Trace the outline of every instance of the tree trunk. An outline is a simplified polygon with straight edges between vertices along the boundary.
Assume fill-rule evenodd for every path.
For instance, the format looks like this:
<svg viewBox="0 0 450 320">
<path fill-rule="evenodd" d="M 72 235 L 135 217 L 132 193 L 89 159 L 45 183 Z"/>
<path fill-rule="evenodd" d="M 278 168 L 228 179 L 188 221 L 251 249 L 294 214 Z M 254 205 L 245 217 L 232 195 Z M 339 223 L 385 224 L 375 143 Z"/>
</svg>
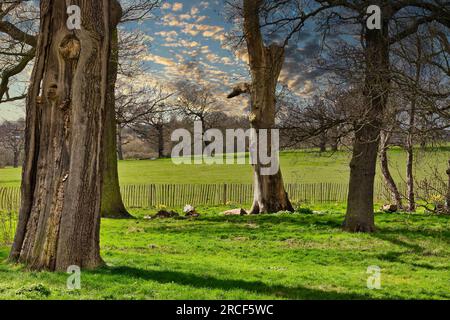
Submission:
<svg viewBox="0 0 450 320">
<path fill-rule="evenodd" d="M 320 149 L 320 153 L 326 152 L 327 151 L 326 147 L 327 141 L 327 136 L 326 134 L 322 134 L 319 138 L 320 139 L 320 143 L 319 145 Z"/>
<path fill-rule="evenodd" d="M 35 63 L 27 98 L 25 159 L 22 177 L 22 200 L 17 229 L 10 256 L 12 260 L 27 264 L 29 268 L 66 271 L 69 266 L 76 265 L 85 269 L 95 268 L 102 264 L 99 249 L 100 212 L 102 189 L 104 129 L 107 104 L 111 28 L 117 26 L 121 12 L 109 0 L 89 1 L 73 0 L 72 4 L 80 6 L 82 15 L 82 30 L 69 31 L 66 26 L 67 10 L 65 1 L 49 0 L 40 0 L 40 30 Z"/>
<path fill-rule="evenodd" d="M 339 143 L 338 139 L 333 139 L 332 143 L 331 144 L 331 151 L 333 152 L 337 152 L 339 149 Z"/>
<path fill-rule="evenodd" d="M 388 143 L 390 135 L 389 133 L 385 133 L 381 135 L 380 155 L 380 159 L 381 169 L 383 175 L 384 181 L 389 190 L 391 194 L 391 201 L 397 205 L 397 208 L 403 209 L 402 198 L 395 182 L 391 174 L 389 169 L 389 165 L 387 153 L 388 149 Z"/>
<path fill-rule="evenodd" d="M 413 151 L 414 143 L 415 122 L 416 110 L 416 105 L 417 101 L 414 91 L 413 96 L 411 103 L 411 107 L 409 111 L 409 125 L 406 144 L 407 159 L 406 172 L 408 200 L 408 211 L 413 213 L 416 209 L 415 198 L 413 165 L 414 159 L 414 149 Z M 421 62 L 416 63 L 415 85 L 417 88 L 419 83 L 421 74 Z M 418 44 L 419 49 L 421 44 Z"/>
<path fill-rule="evenodd" d="M 115 109 L 115 86 L 117 78 L 118 66 L 118 31 L 115 27 L 111 35 L 111 55 L 109 67 L 108 94 L 107 98 L 106 121 L 104 136 L 104 144 L 105 148 L 104 161 L 103 184 L 101 208 L 101 216 L 104 218 L 120 218 L 124 219 L 132 217 L 125 208 L 120 191 L 117 157 L 117 143 L 116 136 L 117 132 Z"/>
<path fill-rule="evenodd" d="M 414 158 L 412 142 L 408 136 L 407 149 L 406 147 L 407 157 L 406 174 L 407 180 L 407 184 L 408 204 L 408 208 L 407 208 L 409 212 L 414 212 L 415 210 L 415 195 L 414 186 L 413 165 Z"/>
<path fill-rule="evenodd" d="M 14 168 L 18 168 L 19 164 L 20 150 L 18 151 L 14 151 L 13 154 L 13 166 Z"/>
<path fill-rule="evenodd" d="M 284 47 L 273 45 L 267 48 L 264 44 L 260 28 L 259 11 L 262 1 L 260 0 L 244 0 L 244 31 L 248 48 L 250 67 L 252 76 L 251 95 L 251 106 L 250 121 L 252 128 L 256 129 L 256 137 L 258 142 L 260 142 L 260 129 L 266 129 L 270 131 L 274 126 L 275 122 L 276 86 L 284 61 Z M 280 169 L 275 175 L 262 175 L 263 166 L 258 155 L 254 167 L 254 201 L 250 213 L 254 214 L 263 213 L 272 213 L 280 211 L 293 211 L 293 208 L 288 198 L 288 194 L 285 190 L 282 175 Z M 267 141 L 268 145 L 267 150 L 271 150 L 271 138 L 269 132 Z"/>
<path fill-rule="evenodd" d="M 117 147 L 117 154 L 118 160 L 124 160 L 123 149 L 122 130 L 119 124 L 117 127 L 117 141 L 116 139 Z"/>
<path fill-rule="evenodd" d="M 390 65 L 389 60 L 388 18 L 384 16 L 381 30 L 366 30 L 365 37 L 366 41 L 365 56 L 366 61 L 365 80 L 365 90 L 364 94 L 367 100 L 367 109 L 364 118 L 359 120 L 355 124 L 355 136 L 353 144 L 353 150 L 351 163 L 347 212 L 343 227 L 348 232 L 371 232 L 375 231 L 374 216 L 374 185 L 379 138 L 383 115 L 387 102 L 390 83 L 389 78 L 390 74 L 389 69 Z"/>
<path fill-rule="evenodd" d="M 449 214 L 450 214 L 450 159 L 448 162 L 448 168 L 446 172 L 448 176 L 448 183 L 447 188 L 446 201 L 445 205 L 446 213 Z"/>
<path fill-rule="evenodd" d="M 160 158 L 164 157 L 164 127 L 162 124 L 158 124 L 156 125 L 157 137 L 157 154 L 158 158 Z"/>
</svg>

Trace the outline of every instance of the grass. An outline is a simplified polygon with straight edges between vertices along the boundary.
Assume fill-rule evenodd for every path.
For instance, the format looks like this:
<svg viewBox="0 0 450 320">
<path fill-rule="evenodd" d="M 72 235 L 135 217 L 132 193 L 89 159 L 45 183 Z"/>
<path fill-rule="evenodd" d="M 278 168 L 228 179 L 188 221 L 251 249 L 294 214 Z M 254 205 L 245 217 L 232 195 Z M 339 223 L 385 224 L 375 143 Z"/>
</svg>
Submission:
<svg viewBox="0 0 450 320">
<path fill-rule="evenodd" d="M 191 183 L 195 184 L 208 183 L 252 183 L 252 173 L 250 165 L 174 165 L 170 159 L 152 160 L 139 161 L 135 160 L 122 161 L 118 164 L 121 185 L 135 184 L 164 183 Z M 281 166 L 285 182 L 307 183 L 322 182 L 340 182 L 344 183 L 348 182 L 350 153 L 343 151 L 333 153 L 329 152 L 320 154 L 316 151 L 307 151 L 281 152 Z M 444 177 L 450 150 L 450 146 L 440 148 L 435 151 L 427 150 L 426 152 L 416 149 L 416 158 L 417 178 L 421 179 L 429 175 L 433 166 L 439 167 Z M 406 154 L 400 149 L 393 148 L 389 154 L 392 174 L 397 181 L 404 181 Z M 21 170 L 12 168 L 0 169 L 0 186 L 20 186 Z M 382 178 L 378 172 L 378 179 Z"/>
<path fill-rule="evenodd" d="M 22 266 L 9 264 L 5 261 L 10 247 L 0 246 L 0 288 L 0 299 L 368 299 L 450 299 L 450 217 L 419 214 L 376 214 L 378 232 L 371 234 L 351 234 L 342 232 L 340 226 L 343 219 L 342 208 L 322 208 L 319 214 L 283 214 L 252 216 L 219 216 L 224 207 L 200 207 L 201 218 L 193 219 L 144 220 L 144 216 L 152 212 L 134 209 L 133 214 L 139 218 L 131 221 L 103 220 L 101 232 L 101 250 L 108 267 L 82 273 L 82 290 L 70 291 L 66 289 L 67 273 L 27 272 Z M 381 290 L 370 290 L 366 288 L 367 268 L 372 265 L 381 267 Z"/>
</svg>

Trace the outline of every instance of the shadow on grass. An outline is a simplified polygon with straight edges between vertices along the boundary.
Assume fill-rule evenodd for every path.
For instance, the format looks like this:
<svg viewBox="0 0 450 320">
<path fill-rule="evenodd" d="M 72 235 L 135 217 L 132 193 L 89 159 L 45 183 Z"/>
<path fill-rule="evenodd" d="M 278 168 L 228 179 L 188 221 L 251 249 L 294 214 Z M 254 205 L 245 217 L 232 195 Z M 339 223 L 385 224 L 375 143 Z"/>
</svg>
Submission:
<svg viewBox="0 0 450 320">
<path fill-rule="evenodd" d="M 385 253 L 378 255 L 378 258 L 391 262 L 395 262 L 399 263 L 408 264 L 414 267 L 426 269 L 431 270 L 449 270 L 449 267 L 438 266 L 434 266 L 428 263 L 410 262 L 405 261 L 402 257 L 408 254 L 423 255 L 427 250 L 419 245 L 402 240 L 398 238 L 398 234 L 392 234 L 388 233 L 378 232 L 371 235 L 381 240 L 387 241 L 406 250 L 404 251 L 389 251 Z M 417 238 L 417 234 L 411 233 L 408 239 L 411 240 Z M 405 233 L 401 233 L 401 235 L 405 236 Z"/>
<path fill-rule="evenodd" d="M 302 287 L 288 287 L 280 285 L 268 285 L 259 281 L 251 281 L 232 279 L 219 279 L 208 276 L 204 276 L 174 271 L 166 271 L 148 270 L 131 267 L 122 266 L 120 267 L 113 267 L 103 268 L 94 272 L 98 274 L 125 277 L 154 281 L 161 283 L 175 283 L 180 285 L 189 286 L 197 288 L 228 290 L 240 289 L 261 294 L 273 295 L 281 299 L 311 299 L 324 300 L 369 299 L 369 296 L 356 294 L 346 293 L 330 292 Z"/>
</svg>

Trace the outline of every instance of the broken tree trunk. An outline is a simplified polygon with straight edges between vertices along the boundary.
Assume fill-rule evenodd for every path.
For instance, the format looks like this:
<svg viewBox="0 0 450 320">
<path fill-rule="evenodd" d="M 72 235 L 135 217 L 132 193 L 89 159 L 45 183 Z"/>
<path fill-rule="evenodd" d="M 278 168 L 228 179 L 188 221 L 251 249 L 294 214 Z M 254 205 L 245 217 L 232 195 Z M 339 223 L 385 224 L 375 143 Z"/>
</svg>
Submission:
<svg viewBox="0 0 450 320">
<path fill-rule="evenodd" d="M 56 0 L 41 0 L 40 5 L 40 29 L 35 62 L 27 98 L 25 162 L 22 177 L 22 200 L 17 229 L 10 257 L 13 261 L 19 261 L 31 268 L 64 271 L 73 264 L 85 269 L 95 268 L 102 264 L 99 249 L 100 209 L 101 204 L 104 143 L 103 137 L 106 118 L 111 37 L 111 30 L 119 21 L 120 12 L 111 0 L 87 1 L 75 0 L 71 3 L 81 8 L 82 30 L 67 30 L 66 2 Z"/>
<path fill-rule="evenodd" d="M 273 44 L 268 47 L 265 46 L 260 28 L 260 23 L 259 10 L 262 4 L 262 0 L 244 0 L 244 34 L 248 48 L 249 60 L 252 78 L 252 83 L 250 87 L 251 105 L 250 121 L 252 128 L 256 129 L 256 137 L 260 147 L 260 134 L 259 130 L 264 129 L 268 130 L 267 148 L 268 152 L 272 149 L 270 131 L 274 127 L 275 121 L 276 88 L 284 60 L 284 47 Z M 288 198 L 288 194 L 285 190 L 282 175 L 280 169 L 273 175 L 263 175 L 261 171 L 263 167 L 258 155 L 254 167 L 254 201 L 250 213 L 254 214 L 263 213 L 272 213 L 280 211 L 293 211 L 293 208 Z"/>
</svg>

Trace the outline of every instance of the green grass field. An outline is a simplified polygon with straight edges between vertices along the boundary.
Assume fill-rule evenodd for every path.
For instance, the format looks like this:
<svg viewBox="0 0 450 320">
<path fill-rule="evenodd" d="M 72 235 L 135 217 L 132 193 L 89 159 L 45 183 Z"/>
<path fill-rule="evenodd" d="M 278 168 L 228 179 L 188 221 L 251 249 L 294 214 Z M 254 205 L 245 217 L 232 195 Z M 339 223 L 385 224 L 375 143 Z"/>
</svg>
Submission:
<svg viewBox="0 0 450 320">
<path fill-rule="evenodd" d="M 120 183 L 123 185 L 161 183 L 181 184 L 190 183 L 196 184 L 205 183 L 251 183 L 252 171 L 250 165 L 174 165 L 170 159 L 152 160 L 139 161 L 121 161 L 119 165 Z M 310 151 L 281 152 L 281 165 L 285 182 L 305 183 L 324 182 L 337 182 L 348 183 L 350 153 L 342 151 L 334 153 L 321 153 Z M 433 166 L 440 167 L 444 177 L 448 159 L 450 158 L 450 146 L 441 148 L 436 151 L 416 151 L 416 164 L 417 178 L 427 177 Z M 395 179 L 400 182 L 404 180 L 406 154 L 401 149 L 394 149 L 390 151 L 391 170 Z M 20 186 L 21 170 L 11 168 L 0 169 L 0 186 Z"/>
<path fill-rule="evenodd" d="M 5 262 L 10 247 L 0 246 L 0 294 L 0 299 L 450 299 L 450 217 L 418 214 L 377 214 L 376 219 L 379 230 L 373 234 L 350 234 L 342 232 L 340 227 L 343 217 L 342 208 L 315 214 L 285 214 L 226 217 L 217 213 L 224 209 L 201 207 L 202 216 L 195 220 L 186 219 L 144 220 L 145 211 L 132 211 L 139 219 L 126 221 L 102 220 L 101 249 L 107 267 L 94 271 L 83 272 L 81 278 L 81 290 L 70 291 L 66 288 L 67 274 L 25 271 L 23 267 Z M 372 265 L 381 267 L 381 290 L 367 289 L 367 268 Z"/>
<path fill-rule="evenodd" d="M 0 299 L 255 299 L 450 299 L 450 216 L 438 216 L 424 213 L 410 214 L 390 214 L 380 213 L 376 215 L 377 232 L 372 234 L 351 234 L 340 231 L 345 209 L 342 204 L 314 206 L 315 214 L 280 214 L 253 216 L 225 216 L 218 214 L 228 208 L 220 207 L 198 207 L 201 217 L 197 219 L 146 220 L 143 216 L 155 213 L 155 209 L 131 211 L 138 219 L 126 221 L 103 219 L 101 230 L 101 252 L 107 266 L 95 271 L 82 271 L 82 290 L 71 291 L 66 288 L 67 273 L 29 272 L 23 266 L 8 264 L 9 245 L 5 244 L 6 224 L 0 223 L 0 268 Z M 174 166 L 169 158 L 155 161 L 124 161 L 119 163 L 121 184 L 170 183 L 250 183 L 252 169 L 247 165 L 225 165 L 221 166 L 191 165 Z M 322 154 L 311 152 L 283 152 L 282 166 L 286 182 L 347 182 L 349 154 L 345 152 Z M 445 174 L 445 166 L 450 153 L 450 148 L 443 148 L 437 152 L 418 153 L 416 166 L 418 178 L 425 177 L 436 163 Z M 0 186 L 18 186 L 20 182 L 20 169 L 0 169 Z M 390 155 L 392 171 L 397 180 L 403 174 L 405 154 L 399 150 L 393 150 Z M 381 290 L 367 289 L 368 266 L 379 266 L 381 270 Z M 14 231 L 9 228 L 9 239 Z"/>
</svg>

